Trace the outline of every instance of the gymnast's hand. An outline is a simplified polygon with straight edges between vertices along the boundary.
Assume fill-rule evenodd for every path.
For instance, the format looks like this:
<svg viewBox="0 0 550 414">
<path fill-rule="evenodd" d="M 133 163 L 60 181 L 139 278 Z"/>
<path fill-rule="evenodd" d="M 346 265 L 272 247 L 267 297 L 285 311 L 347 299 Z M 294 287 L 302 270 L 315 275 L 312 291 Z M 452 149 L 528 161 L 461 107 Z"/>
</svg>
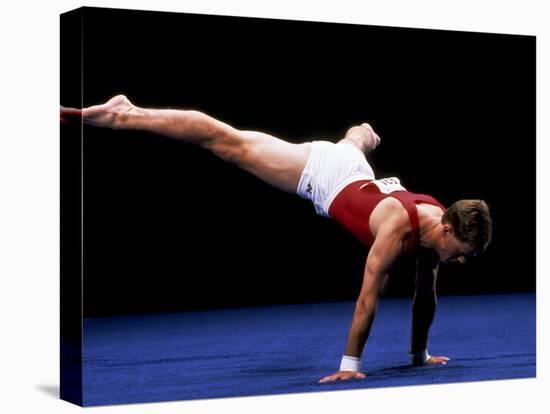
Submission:
<svg viewBox="0 0 550 414">
<path fill-rule="evenodd" d="M 413 357 L 413 360 L 412 365 L 416 366 L 433 365 L 446 365 L 449 360 L 449 358 L 444 356 L 429 356 L 429 358 L 424 362 L 416 360 L 416 362 Z"/>
<path fill-rule="evenodd" d="M 120 116 L 134 109 L 134 105 L 123 95 L 118 95 L 103 104 L 81 109 L 69 108 L 61 106 L 60 113 L 60 122 L 63 124 L 72 124 L 79 123 L 81 117 L 83 123 L 100 127 L 117 128 L 118 122 Z"/>
<path fill-rule="evenodd" d="M 366 375 L 360 372 L 352 371 L 340 371 L 336 373 L 325 377 L 320 380 L 319 383 L 331 382 L 336 381 L 355 379 L 362 379 L 366 378 Z"/>
<path fill-rule="evenodd" d="M 449 360 L 449 358 L 444 356 L 430 356 L 430 358 L 426 361 L 424 365 L 446 365 Z"/>
</svg>

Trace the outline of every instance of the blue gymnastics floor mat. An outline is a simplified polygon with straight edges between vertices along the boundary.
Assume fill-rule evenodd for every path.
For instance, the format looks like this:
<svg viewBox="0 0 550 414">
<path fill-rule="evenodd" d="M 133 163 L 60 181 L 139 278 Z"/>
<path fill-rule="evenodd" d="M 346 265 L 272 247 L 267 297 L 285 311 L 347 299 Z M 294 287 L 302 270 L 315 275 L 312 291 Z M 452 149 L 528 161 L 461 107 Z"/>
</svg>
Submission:
<svg viewBox="0 0 550 414">
<path fill-rule="evenodd" d="M 535 294 L 501 294 L 492 295 L 440 297 L 436 317 L 430 334 L 430 354 L 447 356 L 451 359 L 446 366 L 412 367 L 407 353 L 410 335 L 410 299 L 382 299 L 363 355 L 362 368 L 368 377 L 362 380 L 318 384 L 319 379 L 337 371 L 354 309 L 354 302 L 338 302 L 241 308 L 162 314 L 84 319 L 84 364 L 83 369 L 84 405 L 90 406 L 225 397 L 325 391 L 535 377 L 536 371 Z"/>
</svg>

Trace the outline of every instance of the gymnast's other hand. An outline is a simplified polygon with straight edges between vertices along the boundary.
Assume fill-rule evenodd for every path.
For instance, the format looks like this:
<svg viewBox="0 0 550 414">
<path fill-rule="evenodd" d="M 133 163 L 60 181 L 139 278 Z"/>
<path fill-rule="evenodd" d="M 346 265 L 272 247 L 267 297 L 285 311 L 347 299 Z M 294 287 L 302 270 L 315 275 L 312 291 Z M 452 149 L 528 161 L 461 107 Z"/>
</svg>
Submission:
<svg viewBox="0 0 550 414">
<path fill-rule="evenodd" d="M 338 381 L 354 379 L 363 379 L 367 376 L 363 373 L 355 371 L 340 371 L 336 373 L 325 377 L 320 380 L 319 383 L 322 383 Z"/>
<path fill-rule="evenodd" d="M 449 360 L 451 360 L 447 357 L 443 356 L 430 356 L 430 358 L 426 361 L 424 365 L 446 365 Z"/>
</svg>

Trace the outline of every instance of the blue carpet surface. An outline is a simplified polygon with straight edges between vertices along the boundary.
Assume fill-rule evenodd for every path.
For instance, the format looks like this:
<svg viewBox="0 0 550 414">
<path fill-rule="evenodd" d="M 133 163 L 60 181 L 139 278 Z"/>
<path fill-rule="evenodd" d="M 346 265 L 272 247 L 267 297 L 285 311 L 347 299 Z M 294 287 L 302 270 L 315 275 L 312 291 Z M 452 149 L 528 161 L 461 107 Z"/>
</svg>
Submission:
<svg viewBox="0 0 550 414">
<path fill-rule="evenodd" d="M 493 295 L 440 297 L 436 316 L 430 335 L 430 354 L 452 358 L 446 366 L 412 367 L 407 353 L 410 334 L 410 299 L 382 299 L 363 357 L 362 367 L 368 378 L 361 380 L 319 384 L 318 379 L 337 371 L 344 347 L 354 307 L 354 302 L 339 302 L 230 309 L 105 318 L 89 318 L 84 320 L 84 364 L 83 369 L 84 405 L 88 406 L 223 397 L 324 391 L 350 389 L 535 377 L 536 371 L 535 294 L 530 294 Z"/>
</svg>

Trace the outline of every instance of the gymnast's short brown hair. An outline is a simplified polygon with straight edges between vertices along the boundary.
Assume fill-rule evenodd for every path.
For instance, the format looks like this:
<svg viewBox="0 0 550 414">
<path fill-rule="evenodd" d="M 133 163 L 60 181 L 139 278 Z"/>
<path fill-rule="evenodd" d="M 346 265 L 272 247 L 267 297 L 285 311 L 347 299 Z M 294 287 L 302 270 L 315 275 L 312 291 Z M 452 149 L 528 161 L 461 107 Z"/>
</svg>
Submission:
<svg viewBox="0 0 550 414">
<path fill-rule="evenodd" d="M 442 224 L 450 224 L 453 229 L 456 238 L 462 242 L 468 243 L 473 249 L 475 253 L 480 253 L 486 250 L 492 238 L 492 220 L 488 206 L 486 202 L 482 200 L 460 200 L 451 205 L 445 212 L 442 217 Z"/>
</svg>

